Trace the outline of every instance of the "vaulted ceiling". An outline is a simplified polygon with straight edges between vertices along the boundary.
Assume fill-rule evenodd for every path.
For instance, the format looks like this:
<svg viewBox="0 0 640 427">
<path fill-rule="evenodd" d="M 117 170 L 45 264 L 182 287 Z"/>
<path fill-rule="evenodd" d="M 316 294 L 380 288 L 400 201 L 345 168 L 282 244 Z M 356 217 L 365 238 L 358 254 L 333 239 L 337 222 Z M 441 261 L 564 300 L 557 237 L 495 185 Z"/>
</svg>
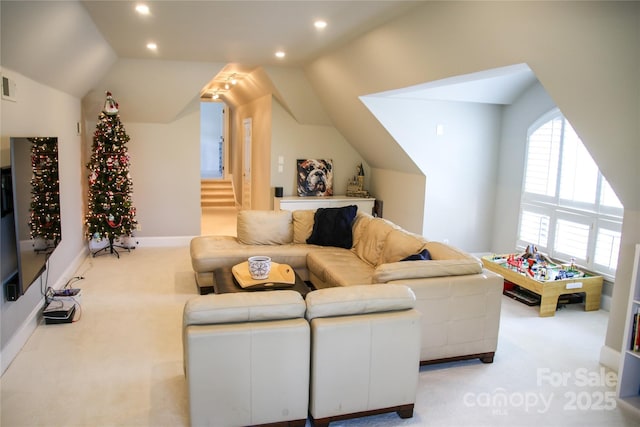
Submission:
<svg viewBox="0 0 640 427">
<path fill-rule="evenodd" d="M 262 65 L 300 66 L 315 58 L 324 51 L 341 44 L 393 18 L 416 4 L 416 2 L 395 0 L 365 1 L 147 1 L 150 9 L 148 15 L 140 15 L 133 10 L 138 2 L 122 1 L 81 1 L 100 32 L 119 57 L 127 58 L 238 63 L 250 68 Z M 317 31 L 312 24 L 319 18 L 327 22 L 327 27 Z M 151 53 L 145 45 L 153 40 L 159 48 Z M 286 51 L 286 57 L 281 60 L 273 56 L 276 50 Z"/>
<path fill-rule="evenodd" d="M 2 2 L 2 21 L 1 62 L 3 66 L 17 71 L 33 79 L 84 99 L 85 110 L 90 117 L 97 111 L 107 89 L 115 92 L 123 105 L 129 105 L 130 121 L 166 122 L 175 119 L 202 91 L 214 86 L 216 75 L 226 76 L 235 73 L 245 76 L 262 66 L 300 69 L 323 54 L 342 45 L 417 6 L 420 1 L 149 1 L 149 15 L 136 14 L 135 7 L 139 2 L 125 1 L 42 1 Z M 491 102 L 514 87 L 500 79 L 490 82 L 486 80 L 480 85 L 457 85 L 457 91 L 472 101 Z M 414 97 L 429 96 L 449 96 L 441 87 L 437 92 L 421 87 L 404 92 L 404 96 Z M 327 28 L 317 30 L 312 23 L 320 19 L 327 22 Z M 287 53 L 281 60 L 273 54 L 279 49 Z M 157 50 L 149 50 L 146 46 L 150 42 L 156 43 Z M 270 82 L 257 82 L 257 86 L 270 87 Z M 151 67 L 155 71 L 149 79 Z M 491 99 L 482 98 L 491 93 Z"/>
<path fill-rule="evenodd" d="M 34 79 L 79 97 L 84 97 L 107 74 L 118 59 L 137 60 L 188 61 L 198 63 L 214 63 L 211 78 L 224 66 L 230 63 L 240 72 L 247 73 L 259 66 L 272 65 L 298 68 L 327 50 L 342 44 L 415 6 L 416 2 L 400 1 L 148 1 L 149 15 L 140 15 L 134 10 L 138 2 L 126 1 L 2 1 L 1 64 Z M 325 30 L 316 30 L 313 25 L 315 19 L 323 19 L 329 23 Z M 273 54 L 278 50 L 286 51 L 286 57 L 278 60 Z M 152 41 L 158 45 L 154 52 L 145 46 Z"/>
</svg>

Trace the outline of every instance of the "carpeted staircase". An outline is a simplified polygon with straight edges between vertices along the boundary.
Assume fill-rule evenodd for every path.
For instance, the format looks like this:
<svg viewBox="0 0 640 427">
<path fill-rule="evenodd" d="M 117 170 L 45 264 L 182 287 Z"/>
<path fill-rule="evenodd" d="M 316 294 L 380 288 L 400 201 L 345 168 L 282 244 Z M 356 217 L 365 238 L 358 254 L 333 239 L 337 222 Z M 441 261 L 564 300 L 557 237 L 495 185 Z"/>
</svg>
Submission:
<svg viewBox="0 0 640 427">
<path fill-rule="evenodd" d="M 233 188 L 232 180 L 216 179 L 201 179 L 201 207 L 235 207 L 235 198 Z"/>
</svg>

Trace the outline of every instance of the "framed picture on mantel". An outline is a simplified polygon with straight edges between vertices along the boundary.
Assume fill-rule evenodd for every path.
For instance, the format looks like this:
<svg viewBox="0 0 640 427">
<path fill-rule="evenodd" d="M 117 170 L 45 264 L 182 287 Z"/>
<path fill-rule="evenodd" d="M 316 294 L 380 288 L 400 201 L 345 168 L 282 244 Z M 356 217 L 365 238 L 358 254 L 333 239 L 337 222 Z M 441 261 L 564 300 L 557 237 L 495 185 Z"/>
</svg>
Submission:
<svg viewBox="0 0 640 427">
<path fill-rule="evenodd" d="M 298 196 L 302 197 L 313 196 L 333 196 L 333 164 L 331 159 L 297 159 L 297 178 Z"/>
</svg>

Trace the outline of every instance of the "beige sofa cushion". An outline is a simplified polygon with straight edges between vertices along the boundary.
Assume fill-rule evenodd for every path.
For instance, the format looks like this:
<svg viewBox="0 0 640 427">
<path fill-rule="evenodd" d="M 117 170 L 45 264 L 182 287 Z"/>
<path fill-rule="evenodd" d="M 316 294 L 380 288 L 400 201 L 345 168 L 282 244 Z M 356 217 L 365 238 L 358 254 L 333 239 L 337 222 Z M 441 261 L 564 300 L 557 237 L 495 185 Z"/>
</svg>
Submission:
<svg viewBox="0 0 640 427">
<path fill-rule="evenodd" d="M 336 287 L 311 291 L 306 298 L 306 318 L 310 320 L 319 317 L 343 316 L 412 309 L 415 305 L 416 298 L 412 290 L 406 286 L 377 284 L 375 285 L 360 285 L 344 287 Z"/>
<path fill-rule="evenodd" d="M 195 297 L 189 300 L 184 307 L 183 320 L 183 325 L 197 325 L 262 321 L 299 318 L 304 316 L 306 308 L 304 301 L 298 292 L 289 290 L 281 291 L 259 292 L 245 292 L 221 294 L 215 294 Z"/>
<path fill-rule="evenodd" d="M 293 226 L 293 242 L 299 244 L 304 244 L 310 236 L 313 230 L 314 222 L 315 210 L 296 210 L 292 212 Z"/>
<path fill-rule="evenodd" d="M 372 277 L 374 269 L 371 265 L 359 259 L 353 251 L 342 248 L 325 247 L 325 250 L 315 250 L 308 253 L 306 260 L 308 269 L 323 283 L 322 287 L 333 286 L 349 286 L 359 284 L 368 284 L 372 283 Z"/>
<path fill-rule="evenodd" d="M 380 261 L 380 264 L 397 262 L 411 255 L 419 253 L 423 248 L 423 247 L 427 241 L 420 236 L 418 236 L 401 229 L 395 229 L 390 232 L 387 237 L 384 246 Z"/>
<path fill-rule="evenodd" d="M 434 277 L 465 275 L 469 275 L 482 273 L 482 263 L 478 260 L 470 257 L 463 259 L 453 259 L 418 261 L 404 261 L 379 265 L 375 270 L 373 276 L 373 283 L 385 283 L 396 280 L 416 279 Z"/>
<path fill-rule="evenodd" d="M 353 244 L 354 249 L 357 246 L 364 235 L 369 224 L 374 218 L 372 215 L 365 213 L 361 211 L 358 211 L 356 217 L 352 226 Z"/>
<path fill-rule="evenodd" d="M 389 233 L 399 227 L 392 223 L 381 218 L 373 218 L 366 226 L 364 232 L 359 238 L 357 243 L 354 247 L 355 252 L 358 257 L 373 266 L 379 265 L 385 242 L 385 241 Z"/>
<path fill-rule="evenodd" d="M 237 221 L 237 238 L 241 243 L 253 245 L 278 245 L 291 243 L 293 240 L 292 211 L 242 210 L 238 212 Z"/>
</svg>

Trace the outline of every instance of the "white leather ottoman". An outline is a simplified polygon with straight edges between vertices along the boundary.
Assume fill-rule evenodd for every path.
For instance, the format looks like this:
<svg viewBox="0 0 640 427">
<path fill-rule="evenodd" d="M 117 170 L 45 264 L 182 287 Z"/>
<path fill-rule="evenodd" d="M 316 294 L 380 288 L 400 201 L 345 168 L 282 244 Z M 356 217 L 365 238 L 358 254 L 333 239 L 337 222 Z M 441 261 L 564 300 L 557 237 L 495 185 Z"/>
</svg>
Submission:
<svg viewBox="0 0 640 427">
<path fill-rule="evenodd" d="M 204 295 L 193 298 L 185 305 L 183 323 L 183 337 L 185 370 L 187 381 L 191 426 L 244 426 L 277 423 L 281 425 L 304 426 L 308 412 L 309 361 L 310 344 L 309 325 L 304 316 L 306 305 L 298 292 L 287 290 L 252 293 L 233 293 L 218 295 Z"/>
<path fill-rule="evenodd" d="M 389 412 L 397 412 L 401 418 L 410 418 L 413 414 L 420 364 L 420 313 L 414 309 L 415 295 L 407 286 L 377 284 L 321 289 L 307 294 L 307 317 L 311 325 L 311 373 L 309 410 L 315 426 L 327 426 L 331 421 Z"/>
</svg>

